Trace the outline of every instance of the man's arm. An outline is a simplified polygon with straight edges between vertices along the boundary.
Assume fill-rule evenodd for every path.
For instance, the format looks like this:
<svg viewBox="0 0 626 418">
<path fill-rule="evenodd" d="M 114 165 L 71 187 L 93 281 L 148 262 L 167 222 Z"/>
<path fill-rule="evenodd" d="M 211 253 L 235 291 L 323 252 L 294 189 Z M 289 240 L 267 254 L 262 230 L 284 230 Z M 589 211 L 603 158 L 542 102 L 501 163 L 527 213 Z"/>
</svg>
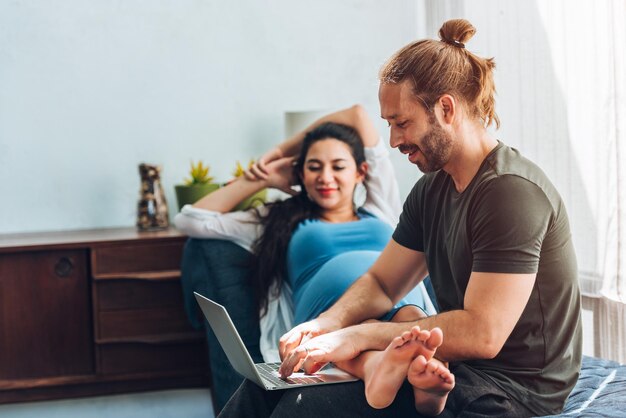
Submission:
<svg viewBox="0 0 626 418">
<path fill-rule="evenodd" d="M 529 300 L 536 278 L 536 274 L 487 273 L 480 272 L 473 272 L 470 277 L 464 300 L 464 309 L 459 311 L 452 311 L 442 319 L 426 318 L 418 324 L 427 329 L 433 326 L 440 326 L 444 332 L 444 339 L 448 341 L 443 350 L 438 350 L 438 355 L 441 359 L 451 361 L 469 359 L 486 359 L 495 357 L 500 351 L 520 318 Z"/>
<path fill-rule="evenodd" d="M 493 358 L 498 354 L 520 317 L 527 303 L 533 288 L 536 274 L 481 273 L 473 272 L 469 281 L 464 301 L 464 309 L 446 312 L 411 323 L 372 323 L 357 325 L 335 332 L 319 336 L 310 340 L 291 352 L 290 356 L 284 361 L 282 371 L 292 370 L 306 357 L 303 367 L 308 371 L 315 370 L 317 364 L 351 359 L 365 350 L 384 350 L 392 339 L 417 324 L 423 329 L 441 328 L 444 336 L 443 344 L 437 351 L 437 357 L 444 361 Z"/>
<path fill-rule="evenodd" d="M 531 274 L 486 273 L 472 272 L 464 300 L 464 309 L 446 312 L 419 320 L 411 324 L 391 323 L 358 325 L 354 327 L 359 351 L 370 349 L 384 349 L 390 340 L 413 325 L 418 325 L 423 329 L 441 328 L 444 335 L 444 343 L 437 351 L 437 357 L 445 361 L 452 361 L 493 358 L 498 354 L 518 321 L 530 297 L 536 276 Z M 371 337 L 378 334 L 377 338 Z M 374 348 L 373 343 L 378 343 Z"/>
<path fill-rule="evenodd" d="M 378 318 L 391 310 L 395 304 L 420 283 L 428 274 L 424 253 L 408 249 L 398 244 L 392 238 L 377 260 L 369 270 L 351 286 L 348 290 L 330 309 L 320 315 L 321 318 L 328 317 L 339 320 L 341 328 L 360 323 L 368 319 Z"/>
<path fill-rule="evenodd" d="M 286 357 L 292 350 L 303 342 L 318 335 L 338 330 L 354 324 L 358 324 L 368 319 L 377 318 L 390 311 L 394 304 L 410 291 L 428 274 L 424 254 L 419 252 L 408 249 L 398 244 L 392 238 L 372 267 L 351 286 L 333 306 L 314 320 L 299 325 L 287 333 L 280 339 L 279 350 L 282 358 Z"/>
</svg>

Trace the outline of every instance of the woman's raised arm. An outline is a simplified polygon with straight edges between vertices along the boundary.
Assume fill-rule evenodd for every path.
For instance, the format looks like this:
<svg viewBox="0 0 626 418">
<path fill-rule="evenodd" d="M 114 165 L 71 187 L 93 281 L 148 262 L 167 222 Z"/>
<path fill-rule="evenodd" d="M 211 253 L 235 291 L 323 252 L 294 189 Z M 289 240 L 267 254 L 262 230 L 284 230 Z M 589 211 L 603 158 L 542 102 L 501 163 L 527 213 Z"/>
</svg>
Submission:
<svg viewBox="0 0 626 418">
<path fill-rule="evenodd" d="M 347 125 L 355 129 L 361 138 L 365 147 L 370 148 L 375 146 L 379 140 L 379 135 L 372 121 L 365 110 L 361 105 L 356 104 L 350 107 L 327 115 L 317 120 L 306 128 L 264 154 L 251 169 L 246 172 L 246 176 L 249 180 L 264 179 L 268 176 L 267 168 L 267 164 L 279 158 L 286 157 L 294 157 L 299 154 L 303 140 L 307 132 L 324 123 L 331 122 Z"/>
</svg>

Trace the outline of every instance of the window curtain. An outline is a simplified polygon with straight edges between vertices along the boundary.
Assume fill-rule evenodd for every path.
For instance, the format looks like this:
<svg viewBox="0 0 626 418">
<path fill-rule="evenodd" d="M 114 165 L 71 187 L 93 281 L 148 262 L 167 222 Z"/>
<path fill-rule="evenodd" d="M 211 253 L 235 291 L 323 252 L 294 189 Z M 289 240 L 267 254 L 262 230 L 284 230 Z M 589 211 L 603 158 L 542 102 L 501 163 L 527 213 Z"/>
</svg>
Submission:
<svg viewBox="0 0 626 418">
<path fill-rule="evenodd" d="M 597 292 L 587 292 L 590 297 L 585 300 L 586 304 L 594 313 L 595 352 L 598 356 L 613 359 L 626 364 L 626 51 L 626 2 L 614 0 L 608 3 L 602 10 L 603 20 L 598 22 L 600 32 L 606 45 L 600 46 L 602 56 L 606 61 L 606 78 L 600 78 L 603 82 L 597 97 L 598 108 L 595 113 L 604 118 L 600 131 L 600 144 L 604 150 L 604 163 L 597 184 L 601 198 L 599 205 L 598 224 L 599 231 L 597 268 L 595 272 L 601 289 Z"/>
<path fill-rule="evenodd" d="M 495 137 L 518 149 L 546 172 L 561 194 L 567 207 L 578 260 L 580 281 L 584 308 L 593 314 L 593 319 L 585 323 L 584 338 L 593 348 L 593 355 L 626 363 L 626 38 L 626 3 L 622 0 L 578 0 L 573 3 L 567 0 L 513 2 L 496 0 L 448 1 L 430 0 L 425 2 L 423 10 L 426 36 L 433 37 L 446 19 L 461 17 L 468 19 L 477 29 L 477 33 L 467 46 L 469 50 L 483 56 L 494 57 L 496 62 L 497 111 L 502 121 L 502 128 L 494 133 Z"/>
</svg>

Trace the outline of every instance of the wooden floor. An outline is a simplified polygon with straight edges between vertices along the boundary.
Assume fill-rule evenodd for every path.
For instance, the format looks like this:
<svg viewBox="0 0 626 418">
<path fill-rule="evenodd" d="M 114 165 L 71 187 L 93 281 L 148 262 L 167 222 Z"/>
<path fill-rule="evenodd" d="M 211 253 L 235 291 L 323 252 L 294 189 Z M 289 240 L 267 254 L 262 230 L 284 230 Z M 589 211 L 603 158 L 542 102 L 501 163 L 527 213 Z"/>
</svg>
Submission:
<svg viewBox="0 0 626 418">
<path fill-rule="evenodd" d="M 0 405 L 0 417 L 23 418 L 113 418 L 175 418 L 179 417 L 194 418 L 213 418 L 214 414 L 209 389 L 182 389 L 180 390 L 172 390 L 76 399 Z"/>
</svg>

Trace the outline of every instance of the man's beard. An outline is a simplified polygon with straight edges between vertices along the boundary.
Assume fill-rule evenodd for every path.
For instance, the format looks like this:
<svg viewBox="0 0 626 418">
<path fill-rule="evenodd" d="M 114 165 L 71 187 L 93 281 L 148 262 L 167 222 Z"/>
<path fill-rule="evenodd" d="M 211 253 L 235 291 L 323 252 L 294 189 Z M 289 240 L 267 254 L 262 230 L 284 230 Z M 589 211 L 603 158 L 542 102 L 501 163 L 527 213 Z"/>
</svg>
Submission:
<svg viewBox="0 0 626 418">
<path fill-rule="evenodd" d="M 454 141 L 450 134 L 443 129 L 432 113 L 429 117 L 430 130 L 421 138 L 419 149 L 424 158 L 425 162 L 417 161 L 416 164 L 422 173 L 430 173 L 441 169 L 449 161 L 454 145 Z"/>
</svg>

